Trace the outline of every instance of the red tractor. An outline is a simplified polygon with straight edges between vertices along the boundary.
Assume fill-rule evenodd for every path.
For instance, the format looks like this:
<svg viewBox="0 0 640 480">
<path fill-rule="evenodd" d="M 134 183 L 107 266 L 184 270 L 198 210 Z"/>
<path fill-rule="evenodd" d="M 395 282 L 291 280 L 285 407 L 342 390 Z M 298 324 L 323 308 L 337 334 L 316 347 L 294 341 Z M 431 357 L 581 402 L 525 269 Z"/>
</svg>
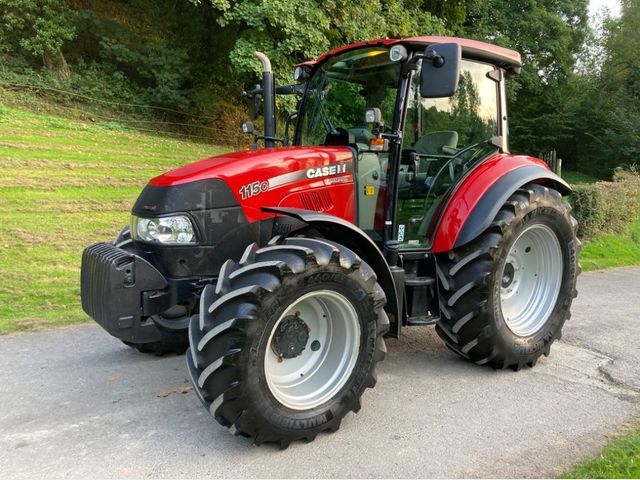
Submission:
<svg viewBox="0 0 640 480">
<path fill-rule="evenodd" d="M 297 439 L 313 440 L 319 431 L 335 431 L 346 413 L 359 410 L 363 390 L 376 384 L 375 365 L 385 357 L 385 336 L 399 337 L 404 327 L 432 325 L 449 348 L 466 359 L 498 369 L 532 367 L 542 354 L 547 355 L 569 315 L 579 270 L 577 224 L 563 198 L 571 188 L 540 159 L 508 153 L 505 79 L 521 70 L 519 53 L 477 41 L 442 36 L 365 41 L 337 49 L 295 68 L 295 85 L 276 87 L 268 59 L 261 53 L 265 82 L 249 94 L 264 111 L 264 135 L 256 135 L 248 122 L 243 129 L 255 136 L 254 148 L 198 161 L 151 179 L 133 206 L 131 227 L 123 230 L 114 243 L 101 243 L 88 247 L 83 254 L 81 288 L 83 309 L 111 334 L 139 350 L 159 353 L 189 349 L 186 362 L 198 398 L 220 424 L 259 442 L 277 442 L 283 447 Z M 276 137 L 275 94 L 299 95 L 298 110 L 286 122 L 296 124 L 293 136 Z"/>
</svg>

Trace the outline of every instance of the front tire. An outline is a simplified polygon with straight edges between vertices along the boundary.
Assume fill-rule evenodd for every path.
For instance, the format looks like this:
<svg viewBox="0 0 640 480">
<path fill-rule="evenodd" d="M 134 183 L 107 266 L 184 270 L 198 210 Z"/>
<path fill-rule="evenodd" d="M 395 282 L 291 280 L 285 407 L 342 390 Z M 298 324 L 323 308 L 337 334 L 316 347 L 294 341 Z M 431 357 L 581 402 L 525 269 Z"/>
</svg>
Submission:
<svg viewBox="0 0 640 480">
<path fill-rule="evenodd" d="M 563 325 L 569 317 L 572 300 L 577 295 L 576 280 L 579 273 L 578 254 L 580 243 L 576 236 L 577 222 L 571 215 L 571 208 L 558 191 L 536 184 L 530 184 L 516 191 L 501 208 L 489 228 L 471 243 L 437 257 L 437 273 L 439 278 L 441 319 L 436 328 L 437 333 L 454 352 L 478 364 L 487 364 L 497 369 L 506 368 L 517 370 L 526 365 L 532 368 L 542 354 L 548 355 L 553 342 L 560 338 Z"/>
<path fill-rule="evenodd" d="M 343 417 L 350 411 L 360 410 L 360 398 L 366 388 L 376 384 L 375 364 L 384 358 L 386 350 L 383 338 L 390 324 L 383 309 L 386 299 L 372 269 L 347 248 L 329 241 L 309 238 L 290 238 L 283 241 L 276 239 L 264 248 L 248 247 L 239 264 L 229 260 L 222 266 L 216 287 L 207 286 L 201 298 L 200 316 L 192 319 L 189 330 L 190 344 L 187 362 L 194 389 L 200 400 L 218 422 L 235 433 L 254 438 L 255 443 L 274 442 L 284 448 L 297 439 L 313 440 L 320 431 L 337 431 Z"/>
</svg>

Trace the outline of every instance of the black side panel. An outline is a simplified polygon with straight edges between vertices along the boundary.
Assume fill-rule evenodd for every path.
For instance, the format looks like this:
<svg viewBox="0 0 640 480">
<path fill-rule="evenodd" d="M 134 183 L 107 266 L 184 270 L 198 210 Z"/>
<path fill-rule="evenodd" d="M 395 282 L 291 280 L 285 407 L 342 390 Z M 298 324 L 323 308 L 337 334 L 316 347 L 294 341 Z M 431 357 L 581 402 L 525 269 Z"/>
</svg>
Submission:
<svg viewBox="0 0 640 480">
<path fill-rule="evenodd" d="M 224 262 L 228 259 L 239 260 L 247 244 L 260 240 L 260 221 L 249 224 L 240 205 L 226 184 L 220 179 L 208 179 L 166 187 L 147 185 L 138 198 L 132 210 L 133 214 L 143 217 L 158 217 L 171 214 L 186 214 L 192 219 L 197 233 L 198 245 L 174 246 L 135 241 L 136 253 L 152 264 L 164 275 L 170 277 L 215 276 Z"/>
<path fill-rule="evenodd" d="M 140 216 L 159 215 L 176 212 L 195 211 L 234 206 L 239 206 L 236 199 L 226 184 L 221 179 L 208 179 L 168 187 L 149 185 L 145 186 L 133 207 L 132 212 Z"/>
<path fill-rule="evenodd" d="M 467 219 L 457 239 L 454 247 L 457 248 L 471 241 L 488 228 L 500 209 L 514 191 L 528 183 L 537 183 L 555 188 L 564 195 L 571 193 L 571 187 L 559 176 L 541 166 L 532 165 L 516 169 L 503 176 L 484 194 Z"/>
<path fill-rule="evenodd" d="M 263 211 L 285 215 L 295 218 L 312 227 L 326 238 L 337 242 L 354 251 L 374 269 L 378 278 L 378 282 L 387 295 L 386 311 L 398 318 L 398 295 L 389 266 L 383 254 L 370 237 L 358 227 L 347 221 L 338 217 L 318 212 L 294 208 L 262 207 Z"/>
<path fill-rule="evenodd" d="M 250 223 L 239 223 L 227 224 L 207 224 L 211 227 L 207 230 L 208 245 L 167 246 L 140 242 L 136 242 L 137 253 L 156 267 L 163 275 L 171 277 L 187 277 L 195 275 L 206 276 L 216 276 L 224 262 L 229 259 L 239 261 L 247 245 L 254 242 L 260 242 L 261 222 Z M 207 214 L 212 211 L 202 213 Z"/>
</svg>

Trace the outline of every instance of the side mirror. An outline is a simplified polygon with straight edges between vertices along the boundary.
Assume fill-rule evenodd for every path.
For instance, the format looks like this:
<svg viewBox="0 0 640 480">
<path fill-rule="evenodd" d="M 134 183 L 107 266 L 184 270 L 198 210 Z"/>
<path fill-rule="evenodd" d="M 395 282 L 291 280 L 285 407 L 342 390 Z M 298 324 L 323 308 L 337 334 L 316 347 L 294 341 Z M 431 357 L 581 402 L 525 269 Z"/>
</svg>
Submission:
<svg viewBox="0 0 640 480">
<path fill-rule="evenodd" d="M 260 112 L 260 108 L 262 96 L 262 87 L 258 84 L 256 84 L 253 89 L 249 92 L 243 90 L 242 94 L 248 101 L 248 107 L 250 118 L 254 120 L 259 116 Z"/>
<path fill-rule="evenodd" d="M 420 91 L 422 97 L 427 98 L 444 98 L 453 96 L 457 89 L 460 74 L 461 58 L 461 48 L 459 44 L 455 43 L 442 43 L 428 46 L 425 50 L 421 68 Z"/>
</svg>

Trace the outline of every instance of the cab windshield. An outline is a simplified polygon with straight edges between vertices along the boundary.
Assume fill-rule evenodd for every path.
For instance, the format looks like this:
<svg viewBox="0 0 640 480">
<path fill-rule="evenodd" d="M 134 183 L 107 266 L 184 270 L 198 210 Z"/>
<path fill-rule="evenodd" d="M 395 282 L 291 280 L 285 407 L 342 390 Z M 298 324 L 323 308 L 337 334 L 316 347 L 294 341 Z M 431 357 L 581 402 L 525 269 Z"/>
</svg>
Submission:
<svg viewBox="0 0 640 480">
<path fill-rule="evenodd" d="M 317 69 L 308 83 L 306 95 L 298 123 L 298 144 L 308 146 L 332 144 L 357 144 L 368 145 L 372 135 L 364 121 L 365 109 L 377 107 L 381 110 L 383 123 L 392 124 L 400 71 L 400 64 L 389 60 L 389 48 L 376 47 L 353 50 L 330 59 Z"/>
</svg>

